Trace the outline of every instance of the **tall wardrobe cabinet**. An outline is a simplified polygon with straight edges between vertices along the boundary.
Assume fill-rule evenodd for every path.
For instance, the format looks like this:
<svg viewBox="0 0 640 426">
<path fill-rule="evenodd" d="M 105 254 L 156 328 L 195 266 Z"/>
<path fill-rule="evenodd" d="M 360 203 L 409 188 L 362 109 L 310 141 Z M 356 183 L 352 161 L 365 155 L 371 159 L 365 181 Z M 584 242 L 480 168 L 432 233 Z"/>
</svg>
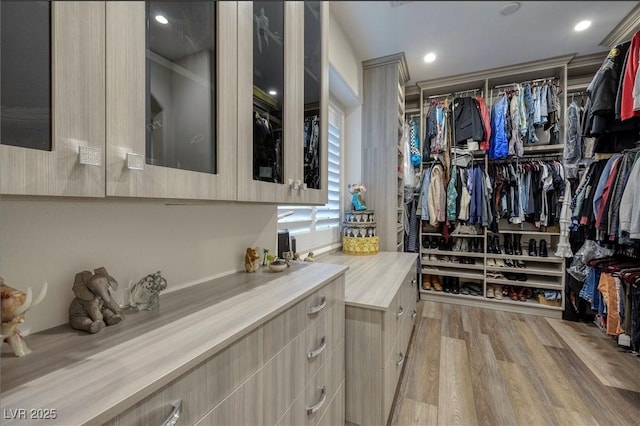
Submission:
<svg viewBox="0 0 640 426">
<path fill-rule="evenodd" d="M 402 138 L 404 118 L 404 85 L 410 79 L 404 53 L 400 53 L 363 62 L 363 133 L 362 164 L 363 182 L 367 188 L 365 200 L 368 208 L 376 210 L 377 228 L 381 251 L 403 251 L 404 242 L 403 213 L 403 175 L 402 170 L 403 148 L 400 143 Z"/>
</svg>

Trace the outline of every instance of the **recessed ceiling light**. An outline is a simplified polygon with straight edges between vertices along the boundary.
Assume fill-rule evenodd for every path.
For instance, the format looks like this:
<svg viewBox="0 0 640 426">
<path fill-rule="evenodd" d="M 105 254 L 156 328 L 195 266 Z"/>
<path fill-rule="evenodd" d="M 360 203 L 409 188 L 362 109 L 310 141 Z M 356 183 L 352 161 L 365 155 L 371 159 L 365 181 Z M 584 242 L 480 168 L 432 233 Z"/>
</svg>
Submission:
<svg viewBox="0 0 640 426">
<path fill-rule="evenodd" d="M 574 30 L 577 31 L 583 31 L 590 27 L 591 23 L 591 21 L 589 20 L 583 20 L 585 21 L 581 21 L 575 25 Z"/>
<path fill-rule="evenodd" d="M 507 16 L 513 14 L 519 10 L 521 6 L 522 5 L 518 2 L 513 2 L 504 6 L 500 9 L 500 13 L 505 16 Z"/>
<path fill-rule="evenodd" d="M 161 24 L 165 25 L 169 22 L 167 18 L 162 15 L 156 15 L 155 18 L 156 21 Z"/>
<path fill-rule="evenodd" d="M 431 52 L 424 56 L 424 62 L 429 63 L 435 61 L 436 57 L 435 53 Z"/>
<path fill-rule="evenodd" d="M 275 90 L 270 90 L 268 91 L 269 95 L 275 96 L 276 94 L 277 96 L 277 91 Z"/>
</svg>

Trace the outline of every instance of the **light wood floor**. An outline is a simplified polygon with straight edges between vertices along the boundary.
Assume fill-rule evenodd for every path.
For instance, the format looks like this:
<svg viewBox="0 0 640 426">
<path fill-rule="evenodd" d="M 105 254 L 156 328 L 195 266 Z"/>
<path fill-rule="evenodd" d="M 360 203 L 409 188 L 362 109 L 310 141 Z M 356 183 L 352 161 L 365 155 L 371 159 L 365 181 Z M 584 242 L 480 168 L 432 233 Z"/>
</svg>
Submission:
<svg viewBox="0 0 640 426">
<path fill-rule="evenodd" d="M 640 425 L 640 358 L 625 352 L 593 325 L 433 302 L 419 302 L 421 311 L 410 347 L 408 360 L 400 385 L 390 425 L 596 425 Z"/>
</svg>

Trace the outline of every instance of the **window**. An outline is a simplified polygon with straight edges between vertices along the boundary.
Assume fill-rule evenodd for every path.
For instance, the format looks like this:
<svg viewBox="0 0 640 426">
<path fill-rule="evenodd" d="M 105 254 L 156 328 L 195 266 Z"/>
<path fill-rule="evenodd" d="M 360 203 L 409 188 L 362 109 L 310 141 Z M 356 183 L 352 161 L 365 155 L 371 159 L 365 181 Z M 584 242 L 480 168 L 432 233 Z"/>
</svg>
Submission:
<svg viewBox="0 0 640 426">
<path fill-rule="evenodd" d="M 340 228 L 340 221 L 341 169 L 340 156 L 344 114 L 339 108 L 330 104 L 328 118 L 328 203 L 323 206 L 278 206 L 278 215 L 290 212 L 293 213 L 278 220 L 278 229 L 288 229 L 291 235 L 296 237 L 297 251 L 302 252 L 332 245 L 341 241 Z"/>
</svg>

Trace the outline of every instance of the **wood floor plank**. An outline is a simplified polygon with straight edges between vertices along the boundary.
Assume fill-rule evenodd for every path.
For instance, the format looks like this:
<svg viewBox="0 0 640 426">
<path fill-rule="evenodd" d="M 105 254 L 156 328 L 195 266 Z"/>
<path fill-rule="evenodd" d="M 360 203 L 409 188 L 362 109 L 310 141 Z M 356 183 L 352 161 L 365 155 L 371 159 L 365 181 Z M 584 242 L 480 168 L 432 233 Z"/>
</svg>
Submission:
<svg viewBox="0 0 640 426">
<path fill-rule="evenodd" d="M 404 372 L 407 378 L 406 397 L 410 398 L 416 401 L 436 406 L 438 403 L 441 349 L 440 350 L 441 334 L 441 326 L 440 321 L 428 318 L 422 318 L 418 320 L 414 341 L 415 343 L 411 358 L 411 370 Z"/>
<path fill-rule="evenodd" d="M 629 368 L 634 368 L 632 361 L 626 353 L 618 352 L 612 352 L 610 347 L 598 337 L 593 337 L 587 333 L 583 332 L 581 333 L 569 325 L 565 321 L 547 318 L 546 320 L 565 342 L 576 354 L 599 380 L 604 385 L 632 391 L 636 392 L 640 392 L 640 380 L 637 379 L 637 375 L 629 374 Z"/>
<path fill-rule="evenodd" d="M 438 409 L 438 425 L 478 425 L 474 404 L 474 397 L 472 387 L 472 382 L 468 362 L 468 355 L 465 341 L 458 339 L 442 336 L 441 341 L 441 347 Z"/>
<path fill-rule="evenodd" d="M 515 414 L 510 404 L 505 404 L 509 399 L 508 391 L 496 358 L 488 335 L 479 333 L 468 333 L 466 338 L 475 407 L 478 423 L 482 425 L 512 425 L 517 423 Z"/>
<path fill-rule="evenodd" d="M 461 306 L 450 304 L 442 304 L 441 313 L 442 317 L 441 322 L 441 330 L 442 336 L 458 339 L 464 339 L 464 333 L 461 314 L 460 310 Z"/>
<path fill-rule="evenodd" d="M 494 311 L 486 309 L 482 309 L 480 314 L 481 318 L 480 324 L 481 332 L 484 334 L 489 334 L 494 331 L 498 321 Z"/>
<path fill-rule="evenodd" d="M 443 304 L 436 302 L 426 301 L 421 302 L 422 306 L 422 316 L 428 318 L 439 320 L 443 317 L 441 315 L 442 309 Z"/>
<path fill-rule="evenodd" d="M 528 323 L 524 322 L 518 322 L 513 324 L 519 335 L 519 342 L 524 345 L 531 361 L 530 360 L 528 371 L 530 372 L 534 371 L 541 380 L 541 388 L 546 395 L 547 401 L 558 407 L 563 407 L 580 412 L 587 410 L 582 401 L 573 390 L 574 385 L 568 378 L 556 361 L 550 356 L 546 349 L 547 347 L 539 340 Z"/>
<path fill-rule="evenodd" d="M 544 317 L 532 316 L 528 316 L 526 322 L 529 326 L 536 337 L 543 345 L 561 348 L 565 348 L 566 346 L 560 337 L 550 325 L 546 322 Z"/>
<path fill-rule="evenodd" d="M 518 424 L 525 425 L 533 424 L 535 418 L 535 425 L 554 425 L 559 423 L 554 415 L 548 409 L 544 409 L 545 405 L 542 400 L 538 397 L 537 392 L 529 380 L 522 372 L 522 366 L 513 363 L 502 361 L 498 361 L 501 371 L 506 382 L 509 394 L 509 399 L 515 413 Z"/>
<path fill-rule="evenodd" d="M 438 414 L 438 410 L 437 406 L 426 404 L 409 398 L 405 398 L 400 409 L 400 413 L 397 425 L 400 426 L 416 426 L 433 425 L 437 423 Z"/>
<path fill-rule="evenodd" d="M 463 331 L 469 333 L 475 333 L 479 334 L 482 333 L 481 326 L 481 310 L 480 308 L 461 306 L 461 316 L 463 327 Z"/>
<path fill-rule="evenodd" d="M 592 426 L 599 426 L 599 423 L 587 412 L 576 411 L 572 409 L 553 407 L 553 413 L 557 419 L 559 425 L 569 425 Z"/>
<path fill-rule="evenodd" d="M 550 347 L 546 349 L 552 357 L 564 370 L 574 384 L 573 390 L 589 410 L 589 414 L 601 425 L 616 425 L 637 424 L 638 415 L 638 406 L 634 407 L 634 403 L 629 403 L 623 399 L 615 399 L 615 394 L 610 387 L 603 386 L 600 381 L 572 349 L 563 349 Z"/>
</svg>

